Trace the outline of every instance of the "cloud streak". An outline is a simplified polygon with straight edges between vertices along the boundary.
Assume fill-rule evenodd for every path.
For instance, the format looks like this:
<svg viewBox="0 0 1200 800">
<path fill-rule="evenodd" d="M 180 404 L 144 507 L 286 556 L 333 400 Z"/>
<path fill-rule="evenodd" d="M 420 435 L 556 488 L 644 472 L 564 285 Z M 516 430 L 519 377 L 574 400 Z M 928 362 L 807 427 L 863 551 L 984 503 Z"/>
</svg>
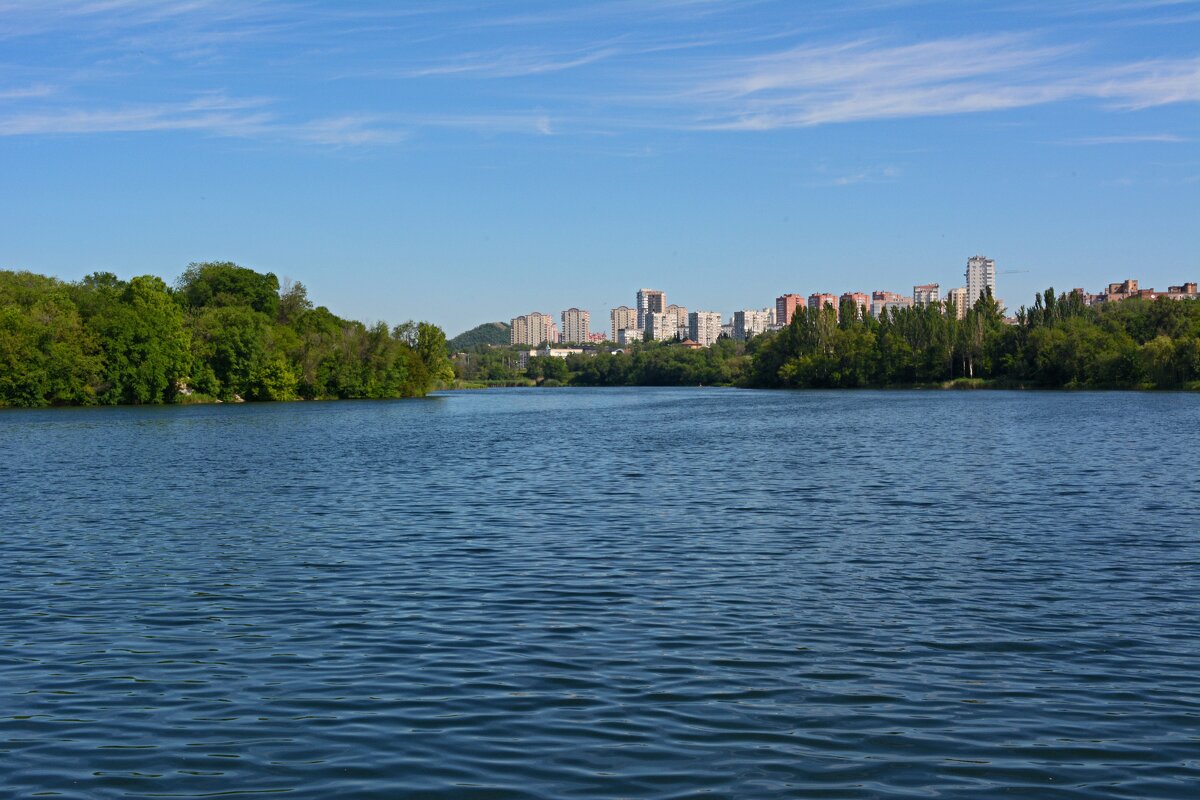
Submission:
<svg viewBox="0 0 1200 800">
<path fill-rule="evenodd" d="M 45 84 L 35 84 L 29 86 L 6 89 L 0 89 L 0 100 L 21 100 L 33 98 L 41 98 L 49 96 L 55 93 L 55 87 Z"/>
<path fill-rule="evenodd" d="M 266 139 L 337 147 L 391 144 L 401 141 L 406 134 L 389 120 L 376 115 L 347 115 L 294 122 L 284 120 L 269 108 L 270 101 L 263 99 L 234 99 L 213 92 L 188 101 L 129 105 L 115 107 L 61 108 L 0 116 L 0 136 L 117 134 L 188 131 L 220 137 Z"/>
<path fill-rule="evenodd" d="M 1200 53 L 1118 61 L 1092 43 L 1051 40 L 1054 31 L 917 38 L 899 31 L 836 35 L 816 22 L 800 33 L 807 14 L 789 14 L 787 26 L 772 28 L 739 13 L 762 3 L 707 0 L 603 0 L 581 7 L 551 6 L 524 15 L 463 3 L 428 10 L 353 10 L 279 0 L 258 0 L 232 5 L 214 0 L 46 0 L 34 14 L 26 3 L 0 0 L 0 38 L 31 37 L 25 53 L 35 62 L 43 52 L 82 53 L 69 69 L 53 59 L 17 66 L 24 84 L 0 89 L 0 136 L 190 131 L 228 137 L 285 139 L 323 146 L 363 146 L 400 142 L 422 128 L 539 135 L 606 135 L 663 130 L 698 132 L 753 132 L 913 118 L 978 114 L 1082 100 L 1099 112 L 1128 113 L 1169 105 L 1200 103 Z M 1103 13 L 1133 15 L 1137 10 L 1189 11 L 1195 3 L 1163 0 L 1140 3 L 1116 0 Z M 249 94 L 264 84 L 274 100 L 236 100 L 220 93 L 196 94 L 214 84 Z M 287 84 L 258 81 L 273 70 L 295 70 L 298 79 Z M 871 6 L 895 4 L 877 0 L 838 8 L 838 14 L 866 14 Z M 126 89 L 127 78 L 151 75 L 151 88 Z M 119 100 L 150 95 L 164 98 L 159 104 Z M 1076 3 L 1078 15 L 1095 14 L 1094 4 Z M 349 107 L 339 99 L 343 91 L 357 100 Z M 499 43 L 491 29 L 505 31 Z"/>
<path fill-rule="evenodd" d="M 1078 99 L 1100 100 L 1112 110 L 1138 110 L 1166 104 L 1200 102 L 1200 58 L 1148 61 L 1111 67 L 1079 66 L 1070 59 L 1079 49 L 1067 46 L 1036 46 L 1026 37 L 960 37 L 905 45 L 886 45 L 874 40 L 859 40 L 833 45 L 805 46 L 765 55 L 713 64 L 691 79 L 679 76 L 675 93 L 659 95 L 657 102 L 691 112 L 691 127 L 709 130 L 748 131 L 806 127 L 837 123 L 992 112 Z"/>
<path fill-rule="evenodd" d="M 1136 134 L 1130 135 L 1096 136 L 1065 140 L 1061 144 L 1083 146 L 1131 144 L 1146 143 L 1188 143 L 1195 140 L 1174 134 Z"/>
</svg>

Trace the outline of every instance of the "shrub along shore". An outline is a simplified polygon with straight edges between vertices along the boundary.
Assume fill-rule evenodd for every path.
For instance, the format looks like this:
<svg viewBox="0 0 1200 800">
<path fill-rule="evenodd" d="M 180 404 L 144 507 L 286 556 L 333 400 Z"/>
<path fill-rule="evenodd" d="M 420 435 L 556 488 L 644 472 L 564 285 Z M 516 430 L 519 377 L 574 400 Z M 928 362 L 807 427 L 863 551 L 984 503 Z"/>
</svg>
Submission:
<svg viewBox="0 0 1200 800">
<path fill-rule="evenodd" d="M 278 278 L 225 262 L 192 263 L 173 286 L 149 274 L 124 281 L 109 273 L 96 273 L 74 284 L 27 272 L 0 271 L 0 406 L 33 406 L 356 398 L 418 397 L 454 379 L 443 331 L 433 324 L 407 322 L 392 328 L 381 322 L 371 326 L 337 317 L 324 307 L 314 307 L 300 282 L 280 286 Z"/>
</svg>

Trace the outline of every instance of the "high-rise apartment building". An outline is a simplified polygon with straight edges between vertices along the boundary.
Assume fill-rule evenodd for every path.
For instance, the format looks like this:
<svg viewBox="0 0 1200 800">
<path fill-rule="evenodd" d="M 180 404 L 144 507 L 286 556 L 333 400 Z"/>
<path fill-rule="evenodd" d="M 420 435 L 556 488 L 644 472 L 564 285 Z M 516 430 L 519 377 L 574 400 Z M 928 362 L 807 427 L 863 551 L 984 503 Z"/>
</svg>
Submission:
<svg viewBox="0 0 1200 800">
<path fill-rule="evenodd" d="M 885 310 L 896 310 L 904 308 L 911 308 L 913 304 L 913 297 L 904 296 L 894 292 L 884 291 L 872 291 L 871 314 L 879 318 Z"/>
<path fill-rule="evenodd" d="M 915 285 L 913 288 L 913 301 L 915 306 L 920 307 L 929 305 L 940 301 L 940 285 L 936 283 L 921 285 Z"/>
<path fill-rule="evenodd" d="M 620 306 L 611 310 L 610 314 L 611 328 L 611 339 L 614 343 L 619 341 L 618 332 L 625 329 L 638 330 L 638 314 L 637 309 L 626 306 Z"/>
<path fill-rule="evenodd" d="M 677 333 L 680 339 L 688 338 L 688 313 L 686 308 L 672 303 L 665 308 L 666 313 L 674 316 L 675 324 Z"/>
<path fill-rule="evenodd" d="M 570 343 L 584 343 L 589 340 L 590 326 L 590 312 L 576 308 L 571 308 L 561 312 L 562 330 L 562 341 Z"/>
<path fill-rule="evenodd" d="M 786 294 L 776 298 L 776 323 L 782 326 L 790 324 L 793 315 L 796 309 L 805 306 L 805 299 L 802 295 L 796 294 Z"/>
<path fill-rule="evenodd" d="M 745 310 L 735 311 L 733 319 L 734 331 L 734 338 L 741 339 L 746 339 L 750 337 L 767 331 L 771 323 L 771 313 L 768 309 L 756 310 Z"/>
<path fill-rule="evenodd" d="M 839 308 L 837 295 L 825 293 L 812 293 L 808 299 L 808 308 L 810 312 L 824 310 L 826 306 L 832 308 L 836 316 Z"/>
<path fill-rule="evenodd" d="M 689 314 L 689 338 L 703 346 L 711 346 L 720 337 L 722 326 L 721 322 L 722 318 L 720 312 L 693 312 Z"/>
<path fill-rule="evenodd" d="M 674 313 L 663 311 L 651 311 L 646 314 L 645 334 L 647 339 L 659 341 L 674 339 L 678 333 L 677 317 Z"/>
<path fill-rule="evenodd" d="M 646 314 L 652 312 L 662 312 L 666 309 L 665 292 L 657 290 L 643 288 L 638 290 L 636 297 L 637 305 L 637 327 L 643 331 L 646 326 Z"/>
<path fill-rule="evenodd" d="M 840 300 L 841 303 L 850 303 L 856 308 L 856 312 L 859 318 L 865 318 L 870 312 L 870 299 L 865 293 L 859 292 L 846 292 L 841 295 Z"/>
<path fill-rule="evenodd" d="M 968 303 L 973 306 L 976 301 L 985 294 L 985 290 L 990 290 L 992 297 L 996 298 L 996 279 L 995 260 L 976 255 L 968 259 L 967 266 L 965 273 L 967 296 Z"/>
<path fill-rule="evenodd" d="M 555 343 L 558 339 L 558 329 L 551 316 L 538 312 L 531 312 L 530 314 L 519 316 L 511 320 L 510 343 L 514 345 L 521 345 L 536 347 L 544 343 Z"/>
<path fill-rule="evenodd" d="M 963 319 L 968 309 L 967 294 L 967 289 L 963 287 L 958 287 L 947 290 L 944 301 L 948 309 L 952 304 L 957 319 Z"/>
</svg>

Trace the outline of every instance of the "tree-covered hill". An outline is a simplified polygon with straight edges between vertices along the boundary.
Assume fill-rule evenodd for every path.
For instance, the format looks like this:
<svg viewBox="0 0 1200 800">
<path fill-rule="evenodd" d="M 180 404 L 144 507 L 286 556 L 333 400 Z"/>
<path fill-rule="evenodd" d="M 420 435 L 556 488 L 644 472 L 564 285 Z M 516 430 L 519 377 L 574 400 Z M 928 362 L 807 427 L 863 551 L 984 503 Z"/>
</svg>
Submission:
<svg viewBox="0 0 1200 800">
<path fill-rule="evenodd" d="M 452 352 L 460 352 L 479 345 L 508 345 L 510 341 L 510 324 L 498 321 L 482 324 L 470 330 L 460 334 L 449 341 L 449 346 Z"/>
<path fill-rule="evenodd" d="M 161 403 L 188 400 L 277 400 L 335 398 L 381 398 L 419 396 L 454 379 L 444 333 L 435 324 L 407 322 L 392 328 L 381 322 L 370 326 L 338 317 L 322 306 L 313 306 L 302 283 L 281 286 L 276 277 L 226 262 L 192 263 L 172 287 L 156 276 L 140 276 L 124 282 L 111 273 L 96 273 L 74 284 L 27 272 L 0 271 L 0 406 Z"/>
</svg>

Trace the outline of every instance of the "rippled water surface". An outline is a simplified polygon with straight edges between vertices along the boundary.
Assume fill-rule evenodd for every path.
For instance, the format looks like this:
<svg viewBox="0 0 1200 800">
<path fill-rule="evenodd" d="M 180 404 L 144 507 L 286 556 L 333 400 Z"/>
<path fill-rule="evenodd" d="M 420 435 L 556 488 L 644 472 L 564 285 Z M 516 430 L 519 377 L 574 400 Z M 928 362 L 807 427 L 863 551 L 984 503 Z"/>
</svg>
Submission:
<svg viewBox="0 0 1200 800">
<path fill-rule="evenodd" d="M 1174 394 L 966 393 L 777 393 L 728 390 L 568 390 L 461 392 L 420 401 L 0 412 L 0 796 L 98 798 L 280 794 L 292 797 L 865 797 L 1194 798 L 1200 785 L 1200 397 Z"/>
</svg>

